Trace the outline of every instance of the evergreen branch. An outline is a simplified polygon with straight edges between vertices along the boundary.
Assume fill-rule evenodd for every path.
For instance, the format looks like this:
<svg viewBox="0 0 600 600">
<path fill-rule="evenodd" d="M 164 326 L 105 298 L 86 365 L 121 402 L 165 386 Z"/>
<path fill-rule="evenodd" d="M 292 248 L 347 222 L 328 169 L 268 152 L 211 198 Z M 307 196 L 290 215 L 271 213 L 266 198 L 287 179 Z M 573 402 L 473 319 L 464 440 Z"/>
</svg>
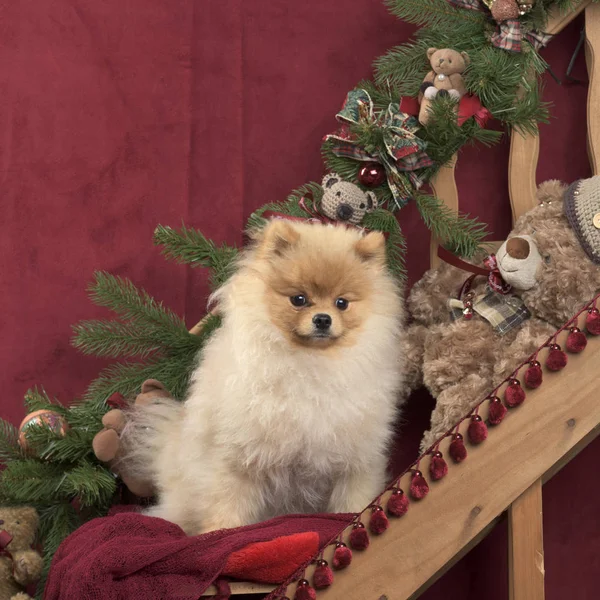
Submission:
<svg viewBox="0 0 600 600">
<path fill-rule="evenodd" d="M 88 425 L 84 428 L 79 426 L 75 427 L 69 421 L 70 428 L 63 434 L 57 433 L 43 425 L 31 425 L 27 431 L 27 445 L 35 449 L 35 453 L 40 459 L 49 461 L 53 463 L 74 463 L 92 455 L 92 442 L 95 432 L 90 431 Z"/>
<path fill-rule="evenodd" d="M 25 392 L 24 401 L 28 413 L 34 412 L 40 410 L 48 410 L 59 413 L 63 416 L 67 414 L 68 409 L 57 401 L 50 399 L 46 392 L 42 389 L 40 392 L 36 387 Z"/>
<path fill-rule="evenodd" d="M 81 507 L 98 506 L 108 506 L 116 490 L 116 478 L 107 468 L 97 465 L 93 465 L 87 461 L 83 461 L 76 467 L 66 472 L 61 484 L 61 490 L 67 497 L 75 497 L 79 500 Z"/>
<path fill-rule="evenodd" d="M 157 327 L 152 323 L 129 322 L 123 323 L 116 321 L 83 321 L 73 327 L 74 333 L 73 345 L 84 353 L 107 357 L 117 358 L 123 356 L 131 357 L 138 356 L 143 358 L 156 352 L 176 352 L 180 349 L 197 348 L 198 339 L 189 333 L 181 321 L 176 327 L 166 328 L 162 326 Z"/>
<path fill-rule="evenodd" d="M 61 466 L 50 463 L 44 463 L 31 458 L 9 461 L 0 476 L 1 487 L 6 498 L 13 504 L 49 504 L 61 499 L 62 495 L 60 487 L 64 472 Z"/>
<path fill-rule="evenodd" d="M 154 235 L 154 243 L 162 246 L 162 254 L 168 259 L 174 260 L 179 263 L 188 264 L 194 267 L 206 267 L 212 269 L 211 284 L 214 290 L 223 285 L 230 276 L 232 272 L 238 252 L 237 248 L 224 244 L 219 247 L 212 241 L 208 239 L 199 231 L 185 226 L 178 232 L 169 227 L 159 225 L 156 229 Z"/>
<path fill-rule="evenodd" d="M 380 231 L 388 234 L 388 238 L 386 242 L 386 251 L 389 271 L 403 283 L 406 279 L 406 267 L 405 263 L 406 247 L 406 241 L 403 235 L 398 222 L 394 214 L 389 211 L 381 209 L 377 209 L 372 212 L 365 215 L 362 224 L 367 229 Z"/>
<path fill-rule="evenodd" d="M 445 0 L 386 0 L 386 4 L 394 15 L 404 21 L 419 25 L 439 25 L 452 26 L 454 22 L 468 21 L 473 22 L 482 23 L 485 18 L 484 14 L 477 11 L 465 9 L 455 8 Z"/>
<path fill-rule="evenodd" d="M 465 258 L 470 258 L 477 252 L 487 233 L 486 225 L 465 215 L 458 214 L 444 204 L 441 200 L 434 196 L 419 194 L 415 197 L 418 209 L 426 225 L 445 248 L 451 252 Z"/>
<path fill-rule="evenodd" d="M 314 208 L 319 204 L 323 194 L 323 190 L 320 184 L 313 182 L 309 182 L 289 194 L 285 201 L 277 203 L 269 203 L 259 208 L 250 215 L 247 225 L 247 230 L 251 231 L 262 228 L 266 222 L 263 216 L 267 212 L 276 212 L 287 215 L 302 218 L 310 218 L 311 215 L 300 205 L 300 201 L 304 198 L 307 205 Z"/>
<path fill-rule="evenodd" d="M 39 532 L 39 537 L 44 546 L 43 564 L 43 568 L 40 580 L 37 585 L 36 600 L 42 600 L 45 586 L 53 557 L 56 551 L 64 539 L 78 528 L 81 522 L 73 506 L 68 502 L 64 502 L 37 509 L 40 517 Z"/>
<path fill-rule="evenodd" d="M 25 456 L 18 443 L 18 430 L 10 423 L 1 419 L 0 420 L 0 463 L 5 463 L 9 461 L 22 459 Z"/>
</svg>

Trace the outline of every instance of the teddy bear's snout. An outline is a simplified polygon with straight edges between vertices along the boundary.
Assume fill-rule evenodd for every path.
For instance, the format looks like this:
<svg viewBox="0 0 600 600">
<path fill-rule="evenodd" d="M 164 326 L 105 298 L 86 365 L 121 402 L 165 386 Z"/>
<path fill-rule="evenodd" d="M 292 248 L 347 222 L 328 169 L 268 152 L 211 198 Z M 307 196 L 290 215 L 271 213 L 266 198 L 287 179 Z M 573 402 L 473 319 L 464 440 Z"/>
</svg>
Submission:
<svg viewBox="0 0 600 600">
<path fill-rule="evenodd" d="M 521 260 L 525 259 L 529 256 L 530 252 L 530 247 L 529 243 L 526 239 L 519 237 L 513 237 L 507 241 L 506 247 L 506 251 L 508 255 L 512 258 Z"/>
<path fill-rule="evenodd" d="M 348 220 L 353 217 L 354 210 L 350 205 L 346 204 L 341 204 L 337 209 L 337 215 L 339 219 L 344 221 Z"/>
</svg>

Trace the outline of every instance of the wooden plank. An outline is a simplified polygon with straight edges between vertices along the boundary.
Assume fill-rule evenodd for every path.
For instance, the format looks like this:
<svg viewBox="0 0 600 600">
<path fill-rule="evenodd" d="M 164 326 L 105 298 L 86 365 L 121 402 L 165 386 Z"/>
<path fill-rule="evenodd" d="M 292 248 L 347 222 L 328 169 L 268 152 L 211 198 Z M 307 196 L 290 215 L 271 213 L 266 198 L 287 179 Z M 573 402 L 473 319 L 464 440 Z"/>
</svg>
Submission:
<svg viewBox="0 0 600 600">
<path fill-rule="evenodd" d="M 562 12 L 558 10 L 552 13 L 549 20 L 545 31 L 553 35 L 557 34 L 569 24 L 585 9 L 592 3 L 592 0 L 580 0 L 572 6 L 570 10 L 566 12 Z"/>
<path fill-rule="evenodd" d="M 587 6 L 585 13 L 586 57 L 589 79 L 587 110 L 587 130 L 588 152 L 593 174 L 599 174 L 600 148 L 600 90 L 598 89 L 600 61 L 596 60 L 594 48 L 600 49 L 600 5 L 593 3 Z"/>
<path fill-rule="evenodd" d="M 230 587 L 232 596 L 245 595 L 266 594 L 272 591 L 275 586 L 269 585 L 245 582 L 230 582 Z M 202 598 L 216 596 L 218 592 L 214 586 L 210 586 L 203 594 Z"/>
<path fill-rule="evenodd" d="M 542 503 L 542 480 L 540 478 L 512 503 L 509 510 L 509 600 L 544 600 L 544 559 L 543 536 Z"/>
<path fill-rule="evenodd" d="M 458 213 L 458 192 L 455 179 L 455 171 L 457 156 L 456 153 L 449 162 L 440 168 L 430 182 L 433 193 L 444 202 L 447 206 Z M 439 265 L 440 260 L 437 255 L 439 241 L 432 236 L 430 247 L 430 267 L 433 268 Z"/>
<path fill-rule="evenodd" d="M 449 475 L 441 481 L 430 485 L 432 490 L 425 500 L 412 503 L 408 514 L 400 520 L 391 519 L 391 526 L 382 536 L 371 536 L 371 546 L 365 553 L 355 552 L 351 569 L 335 573 L 335 581 L 332 587 L 319 593 L 319 597 L 353 600 L 386 596 L 388 600 L 406 600 L 423 592 L 453 557 L 479 537 L 489 524 L 532 485 L 572 453 L 578 450 L 597 433 L 600 420 L 600 405 L 597 401 L 598 369 L 600 358 L 600 339 L 593 337 L 582 355 L 570 355 L 568 367 L 560 373 L 545 372 L 544 384 L 537 390 L 528 392 L 526 403 L 510 411 L 501 425 L 491 429 L 487 441 L 478 447 L 468 445 L 469 456 L 463 464 L 455 465 L 449 461 Z M 447 457 L 448 439 L 441 444 L 441 450 Z M 410 484 L 406 476 L 401 483 L 406 491 Z M 290 586 L 287 596 L 292 597 L 295 586 Z M 546 354 L 542 352 L 539 358 L 543 364 Z M 566 333 L 558 341 L 564 345 Z M 427 472 L 427 461 L 420 467 Z"/>
<path fill-rule="evenodd" d="M 539 151 L 539 136 L 513 131 L 511 138 L 509 162 L 509 193 L 511 205 L 513 225 L 522 214 L 537 206 L 536 195 L 536 174 Z"/>
</svg>

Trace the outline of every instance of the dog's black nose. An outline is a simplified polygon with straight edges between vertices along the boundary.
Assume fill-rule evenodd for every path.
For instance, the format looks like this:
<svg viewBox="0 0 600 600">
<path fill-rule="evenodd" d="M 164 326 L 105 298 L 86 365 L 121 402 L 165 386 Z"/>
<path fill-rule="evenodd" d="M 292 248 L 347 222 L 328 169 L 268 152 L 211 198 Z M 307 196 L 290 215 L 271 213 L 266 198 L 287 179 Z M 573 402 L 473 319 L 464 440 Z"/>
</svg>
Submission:
<svg viewBox="0 0 600 600">
<path fill-rule="evenodd" d="M 316 328 L 320 330 L 324 331 L 329 329 L 332 323 L 332 319 L 331 319 L 330 315 L 321 313 L 317 314 L 313 317 L 313 322 Z"/>
<path fill-rule="evenodd" d="M 337 209 L 337 213 L 338 219 L 343 220 L 348 220 L 352 217 L 353 213 L 353 209 L 350 205 L 346 204 L 341 204 Z"/>
</svg>

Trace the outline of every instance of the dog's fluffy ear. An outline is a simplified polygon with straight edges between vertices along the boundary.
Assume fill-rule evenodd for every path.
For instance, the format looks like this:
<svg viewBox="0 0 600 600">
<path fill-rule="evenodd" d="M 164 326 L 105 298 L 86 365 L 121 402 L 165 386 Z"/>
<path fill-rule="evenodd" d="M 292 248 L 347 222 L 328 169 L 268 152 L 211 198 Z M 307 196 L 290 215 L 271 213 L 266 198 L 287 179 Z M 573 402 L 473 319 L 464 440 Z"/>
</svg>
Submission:
<svg viewBox="0 0 600 600">
<path fill-rule="evenodd" d="M 263 253 L 268 256 L 271 255 L 280 256 L 297 243 L 300 238 L 300 233 L 293 226 L 290 222 L 282 219 L 275 219 L 265 226 L 260 243 Z"/>
<path fill-rule="evenodd" d="M 370 262 L 381 265 L 385 264 L 386 258 L 385 237 L 380 231 L 374 231 L 368 233 L 355 244 L 355 250 L 358 255 L 363 261 Z"/>
</svg>

